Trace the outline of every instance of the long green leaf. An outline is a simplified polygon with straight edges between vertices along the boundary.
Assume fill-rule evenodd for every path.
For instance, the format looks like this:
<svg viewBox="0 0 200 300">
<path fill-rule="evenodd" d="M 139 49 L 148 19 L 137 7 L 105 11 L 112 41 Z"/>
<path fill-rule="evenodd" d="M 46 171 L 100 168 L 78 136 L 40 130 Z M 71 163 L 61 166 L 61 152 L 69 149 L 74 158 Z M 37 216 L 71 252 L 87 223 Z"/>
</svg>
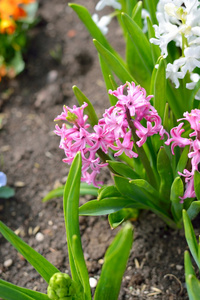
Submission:
<svg viewBox="0 0 200 300">
<path fill-rule="evenodd" d="M 157 24 L 156 12 L 156 8 L 158 1 L 159 0 L 144 0 L 145 8 L 149 11 L 151 19 L 153 23 L 153 24 Z"/>
<path fill-rule="evenodd" d="M 104 198 L 104 199 L 100 201 L 96 200 L 92 200 L 82 205 L 79 209 L 79 215 L 91 216 L 108 215 L 108 214 L 113 213 L 120 210 L 124 208 L 132 208 L 143 209 L 147 209 L 147 207 L 141 203 L 135 201 L 131 199 L 127 199 L 126 197 L 111 197 L 107 198 Z"/>
<path fill-rule="evenodd" d="M 183 210 L 183 220 L 185 232 L 185 237 L 188 244 L 190 250 L 195 261 L 199 268 L 200 268 L 200 263 L 198 259 L 198 246 L 196 238 L 192 224 L 186 211 L 187 210 Z"/>
<path fill-rule="evenodd" d="M 193 298 L 193 293 L 191 285 L 191 282 L 189 280 L 189 276 L 194 275 L 195 277 L 195 272 L 191 262 L 190 255 L 188 251 L 185 251 L 184 256 L 184 264 L 185 274 L 185 278 L 187 289 L 188 295 L 190 300 L 195 300 L 195 298 Z"/>
<path fill-rule="evenodd" d="M 59 270 L 55 267 L 41 255 L 33 249 L 23 241 L 4 224 L 0 221 L 0 231 L 5 238 L 16 248 L 18 252 L 22 254 L 27 261 L 33 266 L 44 279 L 47 283 L 48 283 L 53 274 L 59 272 Z"/>
<path fill-rule="evenodd" d="M 16 299 L 25 300 L 31 300 L 29 299 L 36 300 L 49 300 L 49 297 L 45 294 L 20 287 L 5 281 L 0 279 L 0 297 L 6 300 L 18 300 Z"/>
<path fill-rule="evenodd" d="M 137 82 L 131 75 L 121 62 L 118 59 L 114 54 L 109 51 L 100 43 L 96 40 L 93 40 L 94 44 L 97 50 L 102 56 L 107 64 L 109 65 L 112 70 L 120 80 L 124 83 L 128 81 L 130 82 L 134 81 L 137 85 Z"/>
<path fill-rule="evenodd" d="M 124 177 L 126 177 L 132 179 L 137 179 L 141 177 L 129 166 L 128 165 L 121 162 L 115 161 L 107 161 L 112 168 L 112 169 L 116 171 L 115 172 Z"/>
<path fill-rule="evenodd" d="M 107 299 L 112 300 L 117 300 L 123 275 L 125 270 L 128 259 L 132 245 L 133 240 L 133 236 L 132 225 L 128 222 L 121 230 L 117 235 L 108 249 L 105 255 L 103 268 L 101 274 L 95 293 L 94 300 L 103 300 Z"/>
<path fill-rule="evenodd" d="M 91 299 L 91 293 L 89 283 L 89 278 L 83 254 L 79 226 L 79 213 L 78 215 L 79 199 L 80 184 L 81 174 L 81 155 L 79 151 L 73 161 L 71 166 L 65 187 L 63 200 L 63 204 L 65 223 L 67 239 L 69 256 L 71 271 L 72 275 L 72 279 L 78 283 L 82 282 L 81 283 L 84 289 L 86 299 Z M 77 237 L 75 242 L 74 237 Z"/>
<path fill-rule="evenodd" d="M 190 220 L 192 220 L 199 214 L 200 210 L 200 201 L 193 201 L 189 207 L 187 211 L 188 217 L 189 215 Z"/>
<path fill-rule="evenodd" d="M 97 196 L 98 194 L 98 188 L 95 187 L 91 185 L 86 184 L 88 183 L 81 182 L 80 187 L 80 195 L 88 195 Z M 50 191 L 42 200 L 44 202 L 45 202 L 52 199 L 60 197 L 63 197 L 64 191 L 64 187 L 65 187 L 64 185 Z"/>
<path fill-rule="evenodd" d="M 146 64 L 142 58 L 137 46 L 133 41 L 132 38 L 128 32 L 124 22 L 121 22 L 123 26 L 126 33 L 126 60 L 128 69 L 133 76 L 138 82 L 139 84 L 148 90 L 149 86 L 150 77 L 148 76 Z M 142 24 L 141 19 L 141 15 L 142 3 L 140 0 L 134 8 L 132 18 L 136 23 L 140 28 Z"/>
<path fill-rule="evenodd" d="M 171 187 L 173 180 L 173 172 L 171 167 L 171 163 L 169 158 L 166 152 L 165 148 L 161 147 L 158 154 L 157 159 L 157 168 L 160 178 L 160 194 L 161 200 L 162 200 L 167 204 L 169 205 L 170 204 L 169 200 Z"/>
<path fill-rule="evenodd" d="M 151 54 L 150 42 L 148 40 L 146 36 L 143 32 L 141 28 L 137 25 L 135 21 L 130 18 L 127 14 L 123 13 L 121 14 L 125 27 L 126 25 L 127 30 L 131 37 L 133 42 L 137 48 L 138 52 L 146 67 L 148 73 L 147 76 L 150 76 L 152 72 L 153 68 L 153 62 Z"/>
<path fill-rule="evenodd" d="M 155 78 L 154 87 L 154 106 L 158 112 L 159 116 L 163 119 L 165 109 L 166 99 L 166 70 L 165 72 L 166 67 L 165 60 L 162 58 L 159 63 Z"/>
<path fill-rule="evenodd" d="M 130 182 L 129 180 L 116 176 L 114 176 L 115 183 L 117 188 L 121 194 L 125 197 L 129 198 L 139 203 L 145 207 L 145 209 L 148 209 L 152 211 L 162 218 L 168 225 L 174 228 L 176 228 L 176 224 L 172 221 L 167 213 L 163 208 L 159 206 L 159 204 L 154 203 L 154 199 L 153 201 L 152 196 L 144 189 L 134 184 L 134 180 Z"/>
<path fill-rule="evenodd" d="M 182 152 L 179 160 L 177 165 L 176 172 L 175 176 L 178 176 L 178 171 L 182 173 L 186 166 L 188 159 L 189 145 L 188 145 L 186 146 L 185 146 Z"/>
<path fill-rule="evenodd" d="M 112 73 L 112 71 L 101 55 L 99 53 L 99 59 L 102 72 L 104 80 L 106 85 L 107 91 L 114 89 L 112 83 L 114 79 Z M 108 94 L 108 95 L 110 102 L 111 106 L 114 106 L 118 100 L 116 97 L 110 94 Z"/>
<path fill-rule="evenodd" d="M 114 50 L 108 41 L 102 33 L 101 31 L 93 20 L 90 13 L 89 12 L 85 7 L 77 4 L 69 3 L 69 5 L 76 13 L 87 29 L 92 37 L 92 38 L 97 40 L 107 49 L 115 56 L 116 56 L 121 63 L 121 64 L 125 64 L 124 63 L 122 59 L 118 53 Z"/>
<path fill-rule="evenodd" d="M 200 290 L 200 281 L 196 278 L 197 277 L 193 275 L 189 275 L 188 279 L 188 283 L 187 286 L 190 291 L 191 299 L 194 300 L 199 300 Z"/>
<path fill-rule="evenodd" d="M 159 46 L 152 43 L 150 43 L 151 51 L 154 64 L 155 64 L 157 60 L 161 54 L 161 52 Z M 148 16 L 147 18 L 148 34 L 149 41 L 151 38 L 155 38 L 155 31 L 152 24 L 151 20 Z"/>
<path fill-rule="evenodd" d="M 182 213 L 183 205 L 184 204 L 180 203 L 181 199 L 179 197 L 183 195 L 184 189 L 183 183 L 180 177 L 176 177 L 173 182 L 171 188 L 170 196 L 170 200 L 172 203 L 172 205 L 171 210 L 174 218 L 176 222 L 178 222 L 180 221 L 182 217 Z"/>
<path fill-rule="evenodd" d="M 200 199 L 200 173 L 197 171 L 195 171 L 194 176 L 194 187 L 196 196 L 199 201 Z"/>
</svg>

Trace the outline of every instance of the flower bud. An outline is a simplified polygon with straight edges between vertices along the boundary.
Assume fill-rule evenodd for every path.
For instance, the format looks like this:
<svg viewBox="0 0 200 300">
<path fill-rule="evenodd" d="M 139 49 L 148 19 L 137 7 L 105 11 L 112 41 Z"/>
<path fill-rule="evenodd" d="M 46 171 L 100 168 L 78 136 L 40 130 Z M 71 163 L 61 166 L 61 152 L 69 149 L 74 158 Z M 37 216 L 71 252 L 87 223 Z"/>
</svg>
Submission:
<svg viewBox="0 0 200 300">
<path fill-rule="evenodd" d="M 52 300 L 69 300 L 82 299 L 82 296 L 79 288 L 76 282 L 74 282 L 68 274 L 62 273 L 55 273 L 51 278 L 49 282 L 49 285 L 47 289 L 47 293 L 48 297 Z"/>
</svg>

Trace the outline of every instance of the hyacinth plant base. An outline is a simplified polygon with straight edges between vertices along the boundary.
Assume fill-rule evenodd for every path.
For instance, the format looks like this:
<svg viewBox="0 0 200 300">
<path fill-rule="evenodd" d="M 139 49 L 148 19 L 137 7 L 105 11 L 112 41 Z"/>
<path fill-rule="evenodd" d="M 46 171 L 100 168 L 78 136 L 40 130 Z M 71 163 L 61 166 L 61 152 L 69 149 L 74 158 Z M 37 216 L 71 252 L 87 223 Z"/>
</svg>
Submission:
<svg viewBox="0 0 200 300">
<path fill-rule="evenodd" d="M 27 54 L 27 69 L 19 78 L 9 82 L 3 82 L 0 88 L 0 107 L 3 114 L 0 118 L 2 126 L 0 133 L 0 149 L 6 163 L 3 170 L 8 175 L 8 183 L 16 189 L 16 196 L 8 200 L 0 200 L 0 219 L 19 234 L 27 243 L 42 254 L 59 269 L 63 271 L 69 270 L 66 248 L 65 233 L 61 198 L 53 200 L 47 203 L 41 203 L 41 199 L 50 190 L 65 182 L 67 173 L 67 166 L 61 163 L 64 154 L 57 149 L 58 141 L 52 133 L 54 129 L 53 119 L 62 109 L 63 104 L 71 106 L 76 102 L 71 87 L 75 84 L 91 99 L 98 115 L 100 117 L 108 105 L 108 102 L 95 48 L 89 35 L 70 8 L 62 0 L 56 0 L 51 3 L 43 0 L 39 11 L 41 21 L 32 33 L 32 46 Z M 133 223 L 135 227 L 135 240 L 122 285 L 119 299 L 154 299 L 156 294 L 156 299 L 188 299 L 185 287 L 183 254 L 186 247 L 186 243 L 183 230 L 175 231 L 167 228 L 164 222 L 151 213 L 144 212 L 140 219 Z M 111 231 L 106 217 L 80 217 L 80 224 L 83 246 L 90 277 L 98 278 L 102 265 L 102 258 L 109 244 L 115 235 L 117 230 Z M 0 277 L 15 284 L 40 291 L 46 293 L 46 285 L 32 268 L 14 249 L 10 244 L 0 237 Z M 116 27 L 117 23 L 115 18 L 110 25 L 110 32 L 107 37 L 122 56 L 124 55 L 122 35 L 120 30 L 115 31 L 117 38 L 112 37 L 112 32 Z M 86 2 L 81 0 L 79 3 L 86 6 L 90 11 L 94 11 L 95 3 L 91 0 Z M 112 182 L 107 171 L 100 179 L 108 183 Z M 81 204 L 85 203 L 88 197 L 81 197 Z"/>
</svg>

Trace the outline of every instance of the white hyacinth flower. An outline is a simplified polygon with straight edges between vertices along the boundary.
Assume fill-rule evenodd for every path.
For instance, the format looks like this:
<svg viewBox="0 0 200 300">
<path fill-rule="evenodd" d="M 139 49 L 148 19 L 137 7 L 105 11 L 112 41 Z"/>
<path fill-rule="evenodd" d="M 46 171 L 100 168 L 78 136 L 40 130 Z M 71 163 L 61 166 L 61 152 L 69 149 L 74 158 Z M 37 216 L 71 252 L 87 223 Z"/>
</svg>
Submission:
<svg viewBox="0 0 200 300">
<path fill-rule="evenodd" d="M 196 73 L 192 73 L 190 77 L 191 81 L 191 82 L 186 84 L 186 88 L 190 90 L 193 90 L 198 82 L 199 82 L 200 78 L 200 75 Z M 200 88 L 195 96 L 195 99 L 200 100 Z"/>
<path fill-rule="evenodd" d="M 113 17 L 109 15 L 105 16 L 104 16 L 99 19 L 99 16 L 96 14 L 95 13 L 92 17 L 93 20 L 99 28 L 104 35 L 106 35 L 108 31 L 108 27 L 107 27 L 109 24 L 112 18 Z"/>
<path fill-rule="evenodd" d="M 115 9 L 121 10 L 121 4 L 115 0 L 100 0 L 97 4 L 95 8 L 98 11 L 102 10 L 105 6 L 110 6 L 114 8 Z"/>
<path fill-rule="evenodd" d="M 148 30 L 147 19 L 147 17 L 151 17 L 150 16 L 149 12 L 145 9 L 142 9 L 141 16 L 144 21 L 143 24 L 143 29 L 142 29 L 145 34 Z"/>
<path fill-rule="evenodd" d="M 155 31 L 155 38 L 150 39 L 150 42 L 160 46 L 162 56 L 165 58 L 168 56 L 168 52 L 167 48 L 169 43 L 174 40 L 176 46 L 182 49 L 182 56 L 178 59 L 177 59 L 172 63 L 167 63 L 166 73 L 166 77 L 170 79 L 174 83 L 176 88 L 180 86 L 179 79 L 183 79 L 188 72 L 191 76 L 195 68 L 200 68 L 200 4 L 198 0 L 159 0 L 157 7 L 157 12 L 156 14 L 159 25 L 154 25 Z M 196 82 L 191 78 L 192 82 L 187 84 L 188 88 L 195 86 Z"/>
<path fill-rule="evenodd" d="M 182 64 L 181 59 L 178 59 L 174 61 L 173 64 L 169 63 L 167 64 L 166 73 L 166 78 L 168 78 L 174 83 L 176 88 L 178 88 L 180 86 L 179 79 L 180 79 L 184 78 L 184 74 L 180 71 L 179 72 L 180 67 Z"/>
<path fill-rule="evenodd" d="M 199 0 L 184 0 L 173 0 L 169 1 L 165 0 L 160 0 L 157 7 L 157 11 L 156 15 L 159 23 L 159 25 L 154 25 L 156 38 L 151 39 L 150 41 L 155 44 L 160 46 L 162 55 L 166 58 L 168 54 L 167 51 L 167 46 L 171 41 L 175 41 L 177 46 L 182 47 L 182 35 L 184 35 L 187 40 L 188 44 L 200 36 L 200 28 L 199 30 L 200 22 L 200 15 Z"/>
</svg>

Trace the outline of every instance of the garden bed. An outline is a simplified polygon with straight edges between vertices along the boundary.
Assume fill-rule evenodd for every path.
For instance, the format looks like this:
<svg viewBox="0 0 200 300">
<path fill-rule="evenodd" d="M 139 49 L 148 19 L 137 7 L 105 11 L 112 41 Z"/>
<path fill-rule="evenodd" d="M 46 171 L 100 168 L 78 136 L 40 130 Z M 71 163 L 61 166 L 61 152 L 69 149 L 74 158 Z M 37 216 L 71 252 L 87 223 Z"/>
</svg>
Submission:
<svg viewBox="0 0 200 300">
<path fill-rule="evenodd" d="M 92 102 L 99 117 L 109 105 L 107 95 L 98 61 L 98 57 L 90 36 L 73 11 L 67 6 L 66 1 L 60 0 L 48 1 L 40 1 L 38 25 L 30 33 L 30 43 L 28 51 L 25 55 L 26 65 L 25 71 L 15 79 L 2 81 L 0 88 L 0 104 L 2 124 L 0 136 L 1 170 L 7 174 L 9 186 L 14 187 L 16 196 L 8 200 L 0 200 L 0 219 L 20 236 L 31 246 L 42 254 L 59 269 L 65 272 L 69 272 L 64 222 L 61 197 L 42 204 L 42 198 L 52 189 L 65 183 L 69 167 L 62 162 L 63 151 L 58 148 L 59 140 L 53 132 L 55 124 L 53 120 L 61 111 L 64 104 L 71 106 L 77 103 L 72 91 L 72 86 L 76 84 Z M 171 230 L 156 216 L 148 212 L 142 212 L 139 219 L 133 223 L 134 227 L 134 242 L 122 285 L 119 299 L 188 299 L 185 286 L 183 258 L 184 252 L 187 247 L 183 230 L 177 231 Z M 111 230 L 106 217 L 80 217 L 80 227 L 85 257 L 90 277 L 98 278 L 101 271 L 104 253 L 118 230 Z M 34 270 L 12 246 L 0 236 L 0 277 L 18 285 L 40 291 L 45 292 L 47 285 Z M 117 21 L 113 19 L 109 29 L 108 38 L 113 46 L 124 56 L 124 48 L 122 34 L 117 25 Z M 82 0 L 77 3 L 86 5 L 90 12 L 94 12 L 95 3 L 91 0 L 86 3 Z M 107 171 L 101 178 L 106 183 L 112 182 Z M 91 198 L 81 197 L 80 202 L 83 203 Z"/>
</svg>

